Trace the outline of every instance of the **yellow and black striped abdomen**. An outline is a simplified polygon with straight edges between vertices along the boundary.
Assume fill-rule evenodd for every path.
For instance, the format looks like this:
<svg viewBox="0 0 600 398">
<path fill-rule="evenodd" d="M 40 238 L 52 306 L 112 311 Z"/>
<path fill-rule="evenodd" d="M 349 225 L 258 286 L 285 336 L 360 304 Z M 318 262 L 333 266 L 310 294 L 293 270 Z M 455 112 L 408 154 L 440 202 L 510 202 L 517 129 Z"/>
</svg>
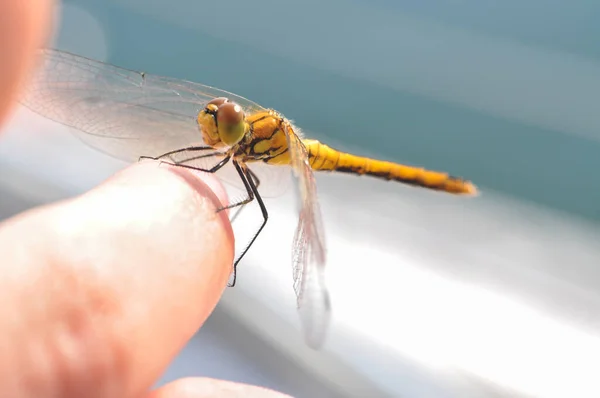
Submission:
<svg viewBox="0 0 600 398">
<path fill-rule="evenodd" d="M 477 194 L 477 189 L 471 182 L 458 177 L 454 177 L 442 172 L 426 170 L 421 168 L 363 157 L 341 152 L 331 148 L 315 140 L 302 140 L 309 153 L 310 164 L 313 170 L 343 172 L 361 175 L 367 175 L 384 179 L 397 181 L 403 183 L 446 192 L 454 194 L 473 195 Z"/>
</svg>

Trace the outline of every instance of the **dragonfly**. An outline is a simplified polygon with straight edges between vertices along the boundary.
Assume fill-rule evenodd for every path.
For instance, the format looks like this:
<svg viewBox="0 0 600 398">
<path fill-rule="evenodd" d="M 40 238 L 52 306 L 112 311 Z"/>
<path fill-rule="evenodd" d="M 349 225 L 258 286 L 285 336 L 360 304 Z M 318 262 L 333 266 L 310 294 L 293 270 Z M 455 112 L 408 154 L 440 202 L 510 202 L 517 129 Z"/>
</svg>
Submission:
<svg viewBox="0 0 600 398">
<path fill-rule="evenodd" d="M 82 141 L 93 148 L 118 159 L 134 162 L 147 157 L 175 166 L 216 174 L 221 182 L 242 192 L 242 197 L 216 210 L 239 209 L 252 202 L 257 201 L 262 217 L 261 223 L 249 242 L 234 261 L 229 286 L 235 286 L 237 266 L 266 225 L 269 215 L 263 198 L 281 196 L 291 180 L 295 188 L 298 207 L 298 222 L 292 244 L 292 265 L 293 283 L 303 335 L 308 346 L 318 350 L 325 340 L 331 313 L 331 304 L 325 280 L 326 245 L 314 171 L 337 172 L 369 176 L 458 195 L 473 196 L 478 193 L 476 186 L 468 180 L 441 172 L 341 152 L 313 139 L 305 138 L 298 127 L 280 113 L 232 93 L 198 83 L 131 70 L 59 50 L 46 48 L 39 50 L 40 67 L 20 100 L 21 104 L 43 117 L 70 127 Z"/>
</svg>

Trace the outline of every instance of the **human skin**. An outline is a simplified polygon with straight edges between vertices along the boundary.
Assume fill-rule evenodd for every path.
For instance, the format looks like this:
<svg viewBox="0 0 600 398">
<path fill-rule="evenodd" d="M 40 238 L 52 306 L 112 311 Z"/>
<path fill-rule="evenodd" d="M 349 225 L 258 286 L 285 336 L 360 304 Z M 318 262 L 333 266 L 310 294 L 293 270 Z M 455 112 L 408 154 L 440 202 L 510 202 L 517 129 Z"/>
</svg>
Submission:
<svg viewBox="0 0 600 398">
<path fill-rule="evenodd" d="M 204 378 L 188 378 L 175 381 L 153 391 L 152 387 L 173 358 L 204 322 L 214 308 L 226 286 L 233 259 L 234 238 L 227 216 L 214 210 L 228 200 L 218 182 L 211 176 L 149 162 L 141 162 L 118 173 L 93 190 L 74 198 L 32 209 L 0 223 L 0 302 L 4 303 L 0 320 L 0 396 L 19 398 L 36 397 L 140 398 L 257 397 L 286 397 L 281 394 L 258 387 Z M 16 97 L 34 67 L 35 49 L 44 43 L 48 34 L 53 3 L 49 0 L 0 0 L 0 128 L 16 105 Z"/>
</svg>

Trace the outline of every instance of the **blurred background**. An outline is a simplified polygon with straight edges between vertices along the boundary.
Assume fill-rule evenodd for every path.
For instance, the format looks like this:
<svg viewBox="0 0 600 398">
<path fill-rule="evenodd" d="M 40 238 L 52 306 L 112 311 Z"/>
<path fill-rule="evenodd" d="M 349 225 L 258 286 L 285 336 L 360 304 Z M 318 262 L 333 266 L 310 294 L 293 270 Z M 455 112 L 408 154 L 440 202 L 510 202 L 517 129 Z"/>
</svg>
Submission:
<svg viewBox="0 0 600 398">
<path fill-rule="evenodd" d="M 267 201 L 271 220 L 239 269 L 237 287 L 228 289 L 214 314 L 165 373 L 159 384 L 184 376 L 201 375 L 266 386 L 299 397 L 600 397 L 600 266 L 600 51 L 597 1 L 474 1 L 307 0 L 303 1 L 79 0 L 64 2 L 57 9 L 58 27 L 51 46 L 132 69 L 195 81 L 228 90 L 278 110 L 296 122 L 309 135 L 341 150 L 441 170 L 473 180 L 483 192 L 477 199 L 458 198 L 367 178 L 321 175 L 317 178 L 329 249 L 327 278 L 333 305 L 333 320 L 326 346 L 319 352 L 306 348 L 300 333 L 289 262 L 295 215 L 287 197 Z M 30 207 L 84 192 L 125 165 L 85 146 L 65 128 L 19 108 L 0 139 L 0 218 L 5 218 Z"/>
</svg>

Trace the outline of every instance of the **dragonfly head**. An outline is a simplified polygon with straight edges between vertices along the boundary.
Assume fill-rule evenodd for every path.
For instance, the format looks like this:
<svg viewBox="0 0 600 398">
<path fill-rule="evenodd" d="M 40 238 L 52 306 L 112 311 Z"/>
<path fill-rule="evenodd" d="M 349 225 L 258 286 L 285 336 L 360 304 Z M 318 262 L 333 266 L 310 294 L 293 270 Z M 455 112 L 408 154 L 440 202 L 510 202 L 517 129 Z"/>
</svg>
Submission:
<svg viewBox="0 0 600 398">
<path fill-rule="evenodd" d="M 229 101 L 229 99 L 223 97 L 214 99 L 208 103 L 198 116 L 198 121 L 205 136 L 205 142 L 210 145 L 216 145 L 221 142 L 228 146 L 232 146 L 238 143 L 244 136 L 246 132 L 246 128 L 245 115 L 241 107 L 237 103 Z"/>
</svg>

